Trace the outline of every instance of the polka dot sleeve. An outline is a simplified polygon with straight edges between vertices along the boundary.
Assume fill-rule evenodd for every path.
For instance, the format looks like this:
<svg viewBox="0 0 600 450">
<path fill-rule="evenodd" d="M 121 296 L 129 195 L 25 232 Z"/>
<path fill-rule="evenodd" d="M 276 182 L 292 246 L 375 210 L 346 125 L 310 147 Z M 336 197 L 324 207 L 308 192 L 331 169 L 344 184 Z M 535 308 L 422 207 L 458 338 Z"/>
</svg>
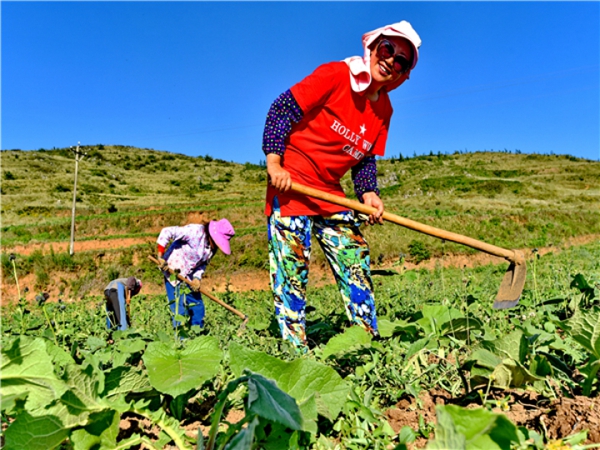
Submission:
<svg viewBox="0 0 600 450">
<path fill-rule="evenodd" d="M 303 117 L 303 112 L 289 89 L 276 99 L 271 106 L 268 113 L 263 134 L 263 150 L 265 154 L 276 153 L 274 154 L 283 155 L 285 151 L 285 141 L 291 130 L 292 124 L 300 121 Z"/>
<path fill-rule="evenodd" d="M 377 175 L 376 158 L 373 156 L 367 156 L 360 161 L 357 165 L 352 168 L 351 173 L 354 184 L 354 191 L 360 201 L 362 202 L 362 195 L 366 192 L 375 192 L 378 196 L 380 193 L 377 183 Z"/>
</svg>

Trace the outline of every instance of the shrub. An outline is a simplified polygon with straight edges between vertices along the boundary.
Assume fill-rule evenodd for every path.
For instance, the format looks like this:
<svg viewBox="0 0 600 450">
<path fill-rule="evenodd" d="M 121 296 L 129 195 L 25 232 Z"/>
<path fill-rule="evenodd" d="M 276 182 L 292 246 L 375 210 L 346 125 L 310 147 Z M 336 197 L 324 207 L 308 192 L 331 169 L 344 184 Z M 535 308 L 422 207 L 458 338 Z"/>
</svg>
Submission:
<svg viewBox="0 0 600 450">
<path fill-rule="evenodd" d="M 226 172 L 225 174 L 220 176 L 216 181 L 217 182 L 228 183 L 232 181 L 233 175 L 231 172 Z"/>
<path fill-rule="evenodd" d="M 5 173 L 4 171 L 3 178 L 6 180 L 15 180 L 15 176 L 9 171 L 6 171 Z"/>
<path fill-rule="evenodd" d="M 42 290 L 46 288 L 50 283 L 50 278 L 47 272 L 44 268 L 36 268 L 35 271 L 35 289 L 40 290 Z"/>
<path fill-rule="evenodd" d="M 200 182 L 198 186 L 198 189 L 201 191 L 207 191 L 214 190 L 214 186 L 211 184 L 204 184 Z"/>
<path fill-rule="evenodd" d="M 414 240 L 409 243 L 408 249 L 409 247 L 409 254 L 413 257 L 416 264 L 420 263 L 422 261 L 429 259 L 431 255 L 429 251 L 422 242 Z"/>
<path fill-rule="evenodd" d="M 103 188 L 101 184 L 82 183 L 81 186 L 81 193 L 84 194 L 100 193 L 103 192 Z"/>
<path fill-rule="evenodd" d="M 59 183 L 53 188 L 53 192 L 58 193 L 70 192 L 71 190 L 71 188 Z"/>
<path fill-rule="evenodd" d="M 477 184 L 476 189 L 477 192 L 488 196 L 502 193 L 504 189 L 504 183 L 500 181 L 493 180 L 487 181 Z"/>
<path fill-rule="evenodd" d="M 52 208 L 44 206 L 26 206 L 16 211 L 18 215 L 31 215 L 35 216 L 40 215 L 47 215 L 51 213 L 53 211 Z"/>
</svg>

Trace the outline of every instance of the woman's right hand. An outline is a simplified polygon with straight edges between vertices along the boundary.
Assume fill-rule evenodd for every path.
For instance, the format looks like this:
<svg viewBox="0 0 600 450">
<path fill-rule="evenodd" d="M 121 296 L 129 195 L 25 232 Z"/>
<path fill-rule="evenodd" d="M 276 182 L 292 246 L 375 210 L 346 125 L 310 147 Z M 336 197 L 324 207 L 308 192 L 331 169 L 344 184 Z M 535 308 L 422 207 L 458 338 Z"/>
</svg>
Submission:
<svg viewBox="0 0 600 450">
<path fill-rule="evenodd" d="M 166 260 L 163 259 L 162 254 L 160 254 L 157 259 L 158 259 L 159 263 L 159 269 L 163 271 L 168 271 L 169 267 L 169 266 Z"/>
<path fill-rule="evenodd" d="M 281 166 L 281 156 L 274 154 L 267 154 L 267 170 L 269 181 L 271 185 L 282 193 L 288 191 L 291 187 L 292 182 L 291 178 L 290 173 Z"/>
</svg>

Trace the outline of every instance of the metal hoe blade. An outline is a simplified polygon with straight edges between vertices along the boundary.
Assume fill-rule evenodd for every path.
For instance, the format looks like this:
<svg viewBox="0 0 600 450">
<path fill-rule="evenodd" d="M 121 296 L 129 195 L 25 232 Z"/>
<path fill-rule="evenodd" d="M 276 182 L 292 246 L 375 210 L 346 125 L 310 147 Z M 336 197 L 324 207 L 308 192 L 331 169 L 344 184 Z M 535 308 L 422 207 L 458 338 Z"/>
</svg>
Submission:
<svg viewBox="0 0 600 450">
<path fill-rule="evenodd" d="M 515 307 L 520 299 L 524 286 L 527 272 L 524 255 L 521 251 L 514 250 L 514 260 L 512 260 L 508 269 L 504 276 L 494 303 L 493 306 L 494 309 L 505 309 Z"/>
</svg>

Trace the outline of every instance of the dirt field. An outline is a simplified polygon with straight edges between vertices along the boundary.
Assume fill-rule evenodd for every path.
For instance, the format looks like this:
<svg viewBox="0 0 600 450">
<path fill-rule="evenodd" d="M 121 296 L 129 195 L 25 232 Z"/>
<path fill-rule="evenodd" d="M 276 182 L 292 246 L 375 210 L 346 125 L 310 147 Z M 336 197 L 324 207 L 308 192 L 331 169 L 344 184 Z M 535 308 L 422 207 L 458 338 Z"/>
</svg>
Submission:
<svg viewBox="0 0 600 450">
<path fill-rule="evenodd" d="M 264 270 L 246 270 L 238 271 L 219 276 L 214 275 L 209 269 L 204 276 L 203 284 L 206 288 L 216 293 L 224 292 L 228 289 L 234 292 L 242 292 L 254 290 L 269 290 L 269 273 Z M 484 265 L 505 263 L 504 259 L 483 253 L 478 253 L 473 255 L 446 255 L 441 258 L 432 258 L 417 264 L 405 262 L 404 266 L 407 271 L 416 268 L 433 269 L 439 265 L 443 267 L 475 267 Z M 93 240 L 76 242 L 74 246 L 74 252 L 97 251 L 131 247 L 137 245 L 155 242 L 153 237 L 145 238 L 131 238 L 104 240 Z M 52 247 L 54 252 L 68 252 L 69 242 L 53 242 L 55 243 L 34 244 L 3 249 L 6 254 L 12 252 L 24 255 L 28 255 L 36 250 L 40 250 L 44 253 L 49 253 Z M 562 247 L 544 247 L 537 250 L 542 255 L 552 252 L 559 252 L 564 248 L 589 243 L 600 239 L 600 235 L 595 234 L 571 238 Z M 328 268 L 312 266 L 309 281 L 314 287 L 334 283 L 334 279 Z M 16 300 L 17 292 L 16 286 L 3 284 L 1 289 L 2 305 Z M 164 292 L 162 285 L 146 283 L 144 287 L 144 294 L 160 294 Z M 384 262 L 373 267 L 374 273 L 378 270 L 396 270 L 392 262 Z M 20 286 L 33 286 L 35 277 L 32 273 L 20 279 Z M 50 287 L 47 291 L 52 298 L 56 298 L 58 293 L 58 287 Z M 68 273 L 56 274 L 68 281 L 77 275 Z M 29 300 L 33 300 L 35 293 L 30 291 L 25 297 Z M 527 257 L 531 255 L 531 249 L 520 249 Z M 92 292 L 92 295 L 101 295 L 101 292 Z"/>
</svg>

